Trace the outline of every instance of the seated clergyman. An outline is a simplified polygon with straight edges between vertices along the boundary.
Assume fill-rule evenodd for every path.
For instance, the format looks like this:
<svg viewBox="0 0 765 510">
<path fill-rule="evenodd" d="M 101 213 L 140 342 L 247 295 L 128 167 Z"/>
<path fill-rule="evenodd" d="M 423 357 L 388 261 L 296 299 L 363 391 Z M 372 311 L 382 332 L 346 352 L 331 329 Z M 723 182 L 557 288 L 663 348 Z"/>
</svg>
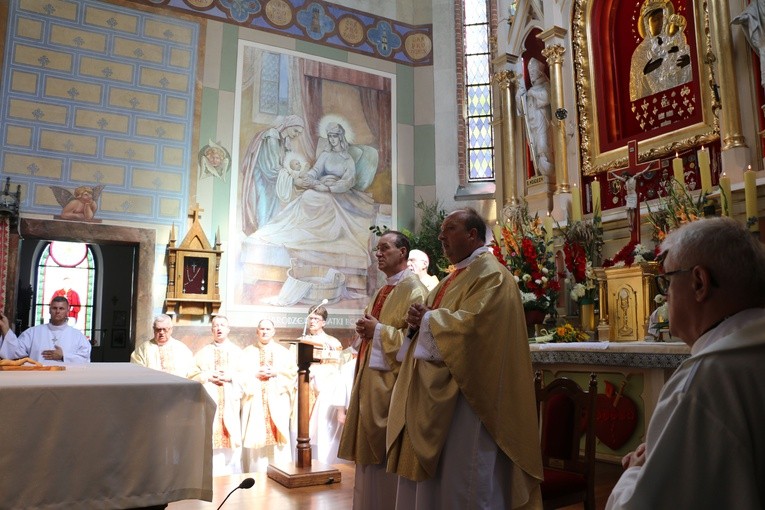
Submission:
<svg viewBox="0 0 765 510">
<path fill-rule="evenodd" d="M 57 296 L 52 299 L 49 305 L 50 319 L 48 323 L 35 326 L 26 330 L 17 337 L 10 327 L 8 317 L 0 312 L 0 332 L 2 336 L 0 343 L 0 358 L 9 359 L 15 359 L 28 357 L 44 364 L 81 364 L 90 362 L 91 344 L 82 332 L 68 325 L 69 309 L 69 302 L 64 296 Z"/>
</svg>

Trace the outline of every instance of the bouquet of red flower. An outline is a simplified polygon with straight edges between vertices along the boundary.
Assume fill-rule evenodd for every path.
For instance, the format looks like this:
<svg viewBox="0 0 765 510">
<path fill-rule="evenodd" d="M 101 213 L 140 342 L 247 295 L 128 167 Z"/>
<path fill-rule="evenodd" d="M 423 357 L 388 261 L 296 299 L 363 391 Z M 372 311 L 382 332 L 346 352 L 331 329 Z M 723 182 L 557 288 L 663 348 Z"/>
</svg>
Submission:
<svg viewBox="0 0 765 510">
<path fill-rule="evenodd" d="M 655 260 L 657 247 L 652 250 L 647 249 L 643 245 L 630 241 L 627 245 L 620 250 L 612 259 L 606 259 L 603 263 L 603 267 L 629 267 L 636 263 L 647 262 Z"/>
<path fill-rule="evenodd" d="M 533 218 L 529 216 L 527 206 L 524 205 L 514 210 L 508 224 L 501 229 L 503 246 L 493 245 L 494 253 L 498 260 L 509 269 L 514 276 L 521 292 L 524 308 L 528 310 L 539 310 L 554 317 L 556 313 L 556 305 L 560 288 L 555 269 L 554 254 L 547 248 L 553 241 L 545 239 L 540 219 L 535 214 Z"/>
<path fill-rule="evenodd" d="M 593 267 L 599 262 L 603 245 L 601 221 L 599 216 L 595 216 L 592 220 L 581 220 L 572 222 L 563 230 L 565 265 L 572 288 L 570 295 L 574 301 L 593 302 L 597 294 L 597 280 Z"/>
</svg>

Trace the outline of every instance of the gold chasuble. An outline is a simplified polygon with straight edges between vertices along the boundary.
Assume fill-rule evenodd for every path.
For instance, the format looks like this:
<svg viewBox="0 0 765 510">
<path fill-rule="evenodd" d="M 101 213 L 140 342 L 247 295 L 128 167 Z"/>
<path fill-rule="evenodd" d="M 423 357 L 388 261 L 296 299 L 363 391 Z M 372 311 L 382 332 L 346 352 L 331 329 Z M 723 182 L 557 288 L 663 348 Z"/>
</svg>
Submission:
<svg viewBox="0 0 765 510">
<path fill-rule="evenodd" d="M 438 308 L 430 311 L 429 326 L 444 362 L 431 362 L 413 359 L 416 340 L 410 346 L 393 390 L 387 433 L 387 470 L 417 482 L 434 477 L 460 391 L 498 446 L 516 466 L 534 480 L 530 491 L 543 477 L 531 364 L 521 296 L 513 276 L 496 259 L 492 253 L 479 254 L 462 272 L 444 279 L 428 294 L 427 305 L 431 306 L 440 289 L 448 283 Z"/>
<path fill-rule="evenodd" d="M 401 364 L 395 358 L 406 334 L 407 328 L 406 317 L 409 306 L 413 303 L 423 303 L 428 292 L 415 273 L 408 272 L 392 289 L 385 300 L 377 318 L 381 325 L 381 344 L 385 360 L 391 369 L 387 371 L 377 370 L 369 367 L 371 348 L 360 350 L 357 368 L 344 428 L 339 447 L 339 457 L 367 465 L 385 463 L 385 452 L 386 428 L 391 393 Z M 364 313 L 371 313 L 373 306 L 378 299 L 381 289 L 367 307 Z"/>
</svg>

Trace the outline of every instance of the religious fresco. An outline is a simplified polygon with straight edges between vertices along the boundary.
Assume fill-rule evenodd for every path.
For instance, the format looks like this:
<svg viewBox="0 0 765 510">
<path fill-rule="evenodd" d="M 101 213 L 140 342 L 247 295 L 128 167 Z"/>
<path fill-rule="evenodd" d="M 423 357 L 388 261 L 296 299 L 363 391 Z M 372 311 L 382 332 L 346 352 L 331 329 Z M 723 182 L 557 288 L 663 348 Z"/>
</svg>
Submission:
<svg viewBox="0 0 765 510">
<path fill-rule="evenodd" d="M 605 1 L 577 0 L 574 7 L 574 33 L 573 42 L 583 175 L 592 176 L 604 171 L 627 166 L 627 145 L 630 140 L 640 141 L 640 161 L 669 156 L 719 139 L 719 125 L 713 109 L 719 106 L 715 88 L 716 78 L 703 56 L 710 48 L 709 29 L 703 4 L 689 0 L 657 0 Z"/>
<path fill-rule="evenodd" d="M 372 252 L 376 239 L 370 228 L 376 225 L 395 225 L 393 195 L 395 170 L 393 76 L 352 67 L 240 41 L 236 102 L 234 162 L 232 176 L 229 240 L 227 314 L 256 311 L 277 321 L 277 327 L 290 326 L 291 314 L 302 321 L 309 306 L 325 301 L 330 311 L 329 327 L 349 327 L 378 285 L 379 274 Z"/>
</svg>

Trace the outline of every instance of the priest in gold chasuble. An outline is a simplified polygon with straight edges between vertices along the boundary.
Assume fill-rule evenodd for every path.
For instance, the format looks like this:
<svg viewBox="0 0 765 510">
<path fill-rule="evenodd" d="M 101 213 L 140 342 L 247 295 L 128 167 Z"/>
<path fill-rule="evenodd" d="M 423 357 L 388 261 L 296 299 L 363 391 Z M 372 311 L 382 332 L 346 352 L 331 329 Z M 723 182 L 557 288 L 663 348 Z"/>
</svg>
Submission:
<svg viewBox="0 0 765 510">
<path fill-rule="evenodd" d="M 457 268 L 430 293 L 425 306 L 412 305 L 406 322 L 419 331 L 412 342 L 403 346 L 399 356 L 405 356 L 393 392 L 386 440 L 388 470 L 400 475 L 397 499 L 398 506 L 405 508 L 502 508 L 541 507 L 539 484 L 543 478 L 531 364 L 521 297 L 513 276 L 484 245 L 486 225 L 473 209 L 454 211 L 443 221 L 440 238 L 446 256 Z"/>
<path fill-rule="evenodd" d="M 290 421 L 292 414 L 298 371 L 294 354 L 275 339 L 275 328 L 272 320 L 264 319 L 258 323 L 257 340 L 243 350 L 244 384 L 244 394 L 241 411 L 243 438 L 243 466 L 246 472 L 266 472 L 270 463 L 287 464 L 293 460 L 290 444 Z"/>
<path fill-rule="evenodd" d="M 379 268 L 387 277 L 386 284 L 375 295 L 356 326 L 358 340 L 353 344 L 359 351 L 350 401 L 339 449 L 339 457 L 355 461 L 356 467 L 353 508 L 366 510 L 389 509 L 395 506 L 397 478 L 394 474 L 386 473 L 385 439 L 391 393 L 400 367 L 396 357 L 407 331 L 406 317 L 409 306 L 413 303 L 423 303 L 428 292 L 416 274 L 407 268 L 409 253 L 409 242 L 401 232 L 389 231 L 381 236 L 375 250 Z"/>
</svg>

